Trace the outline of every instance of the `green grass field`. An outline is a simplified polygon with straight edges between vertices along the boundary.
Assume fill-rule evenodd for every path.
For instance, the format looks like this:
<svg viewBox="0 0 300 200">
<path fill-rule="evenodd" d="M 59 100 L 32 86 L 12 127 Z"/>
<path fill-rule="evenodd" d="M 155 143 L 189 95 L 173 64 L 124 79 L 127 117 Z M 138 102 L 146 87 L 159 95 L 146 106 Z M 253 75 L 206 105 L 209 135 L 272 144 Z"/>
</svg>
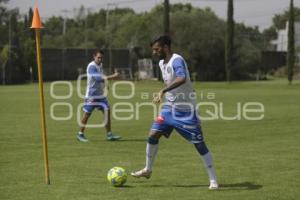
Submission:
<svg viewBox="0 0 300 200">
<path fill-rule="evenodd" d="M 233 116 L 236 112 L 236 103 L 261 102 L 265 108 L 263 120 L 251 121 L 243 119 L 230 121 L 221 119 L 202 122 L 206 141 L 214 157 L 215 164 L 221 188 L 217 191 L 208 191 L 208 180 L 204 166 L 194 147 L 174 132 L 171 139 L 161 139 L 158 154 L 151 179 L 135 179 L 129 176 L 125 187 L 119 188 L 110 187 L 106 179 L 107 171 L 114 166 L 122 166 L 129 172 L 144 167 L 146 138 L 153 119 L 150 107 L 143 107 L 140 113 L 140 119 L 124 121 L 113 119 L 113 130 L 123 136 L 123 140 L 118 142 L 109 142 L 105 140 L 104 128 L 89 128 L 86 132 L 89 143 L 80 143 L 75 139 L 78 128 L 76 120 L 77 105 L 83 101 L 77 95 L 75 82 L 71 82 L 74 88 L 71 99 L 55 99 L 50 96 L 50 83 L 45 83 L 45 94 L 48 136 L 50 178 L 51 184 L 46 186 L 44 177 L 40 124 L 40 117 L 38 95 L 38 85 L 34 84 L 0 87 L 1 104 L 0 111 L 1 134 L 0 141 L 0 200 L 53 200 L 57 199 L 68 200 L 107 200 L 111 199 L 146 200 L 186 200 L 190 199 L 217 200 L 242 200 L 295 200 L 300 198 L 300 81 L 295 81 L 293 85 L 288 85 L 286 80 L 276 80 L 261 82 L 205 83 L 194 83 L 200 101 L 223 102 L 225 116 Z M 151 101 L 144 98 L 146 92 L 157 92 L 162 85 L 158 82 L 137 82 L 134 97 L 128 100 L 120 100 L 110 97 L 111 106 L 118 102 L 130 102 L 134 103 Z M 71 104 L 74 112 L 71 119 L 63 121 L 53 120 L 50 115 L 50 105 L 56 102 L 67 103 Z M 55 117 L 68 117 L 68 107 L 61 106 L 54 109 Z M 55 95 L 68 95 L 68 88 L 64 85 L 55 85 Z M 102 118 L 100 112 L 95 112 L 90 122 L 94 124 L 98 123 Z M 128 85 L 118 87 L 118 94 L 130 94 Z M 216 97 L 212 100 L 208 100 L 207 96 L 213 92 Z M 205 110 L 201 108 L 201 113 L 205 114 Z M 129 116 L 130 112 L 121 116 Z"/>
</svg>

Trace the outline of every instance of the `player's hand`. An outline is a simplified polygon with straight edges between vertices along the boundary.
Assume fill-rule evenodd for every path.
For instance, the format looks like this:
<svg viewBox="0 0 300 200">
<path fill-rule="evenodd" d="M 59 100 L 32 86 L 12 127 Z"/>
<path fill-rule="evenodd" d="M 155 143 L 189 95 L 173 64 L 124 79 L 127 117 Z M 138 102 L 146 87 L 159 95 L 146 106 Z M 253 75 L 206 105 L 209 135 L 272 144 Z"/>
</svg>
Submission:
<svg viewBox="0 0 300 200">
<path fill-rule="evenodd" d="M 158 103 L 162 102 L 163 97 L 164 93 L 162 89 L 158 94 L 153 97 L 153 103 Z"/>
<path fill-rule="evenodd" d="M 102 79 L 106 81 L 107 79 L 108 81 L 108 77 L 106 75 L 102 75 Z"/>
<path fill-rule="evenodd" d="M 106 77 L 106 80 L 114 79 L 120 77 L 120 73 L 117 73 L 119 72 L 115 69 L 113 74 L 110 75 Z"/>
<path fill-rule="evenodd" d="M 161 99 L 160 100 L 159 96 L 155 96 L 154 95 L 153 100 L 152 102 L 157 104 L 160 103 Z"/>
<path fill-rule="evenodd" d="M 120 76 L 120 74 L 117 70 L 116 68 L 114 71 L 113 77 L 114 75 L 114 78 L 119 78 Z"/>
<path fill-rule="evenodd" d="M 118 72 L 114 74 L 115 78 L 119 78 L 120 76 L 120 72 L 119 74 Z"/>
</svg>

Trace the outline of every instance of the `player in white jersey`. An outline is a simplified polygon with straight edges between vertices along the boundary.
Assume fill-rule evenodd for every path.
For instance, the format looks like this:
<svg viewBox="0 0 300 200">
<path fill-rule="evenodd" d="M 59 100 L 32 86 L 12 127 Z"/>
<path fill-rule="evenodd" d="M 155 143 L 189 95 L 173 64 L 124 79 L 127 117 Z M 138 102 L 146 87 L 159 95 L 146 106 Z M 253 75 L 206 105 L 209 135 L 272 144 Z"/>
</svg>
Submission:
<svg viewBox="0 0 300 200">
<path fill-rule="evenodd" d="M 132 176 L 137 178 L 141 177 L 150 178 L 155 157 L 157 153 L 159 140 L 161 136 L 169 137 L 174 129 L 182 136 L 196 147 L 196 149 L 203 159 L 205 165 L 208 173 L 210 184 L 208 189 L 217 189 L 218 185 L 214 167 L 212 161 L 212 157 L 204 141 L 199 119 L 197 113 L 195 103 L 195 98 L 196 96 L 192 86 L 186 62 L 180 55 L 172 53 L 171 46 L 171 39 L 167 36 L 161 36 L 150 43 L 154 57 L 157 56 L 161 59 L 159 64 L 166 87 L 160 90 L 157 97 L 154 98 L 153 103 L 160 103 L 165 95 L 166 100 L 159 115 L 153 123 L 149 135 L 146 150 L 146 165 L 143 169 L 131 173 Z"/>
<path fill-rule="evenodd" d="M 111 132 L 110 106 L 104 93 L 105 84 L 107 80 L 117 78 L 119 75 L 118 71 L 111 75 L 107 76 L 103 74 L 103 68 L 102 64 L 103 60 L 104 52 L 98 49 L 93 55 L 94 60 L 88 64 L 86 74 L 87 72 L 87 86 L 85 98 L 85 102 L 83 108 L 84 113 L 81 121 L 81 125 L 80 130 L 77 135 L 77 139 L 82 142 L 88 142 L 88 139 L 84 136 L 85 127 L 87 123 L 90 116 L 95 108 L 102 111 L 104 113 L 105 123 L 105 127 L 107 135 L 107 140 L 111 141 L 118 140 L 122 137 L 115 135 Z"/>
</svg>

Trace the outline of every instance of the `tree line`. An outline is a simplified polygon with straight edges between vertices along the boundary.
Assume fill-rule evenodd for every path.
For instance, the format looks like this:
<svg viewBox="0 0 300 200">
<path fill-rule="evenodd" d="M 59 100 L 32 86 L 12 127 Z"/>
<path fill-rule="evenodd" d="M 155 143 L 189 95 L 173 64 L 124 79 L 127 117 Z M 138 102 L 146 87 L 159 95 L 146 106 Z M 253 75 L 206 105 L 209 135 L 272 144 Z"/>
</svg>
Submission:
<svg viewBox="0 0 300 200">
<path fill-rule="evenodd" d="M 186 4 L 169 4 L 169 27 L 168 31 L 173 40 L 173 50 L 183 55 L 188 62 L 191 72 L 198 76 L 198 80 L 229 80 L 229 74 L 225 71 L 228 61 L 230 66 L 230 80 L 237 80 L 251 79 L 259 71 L 263 71 L 261 64 L 261 52 L 270 49 L 269 42 L 277 37 L 277 30 L 284 28 L 289 16 L 288 10 L 273 17 L 273 24 L 261 32 L 258 27 L 247 26 L 242 23 L 234 22 L 234 34 L 231 38 L 232 43 L 230 60 L 225 61 L 226 55 L 225 46 L 227 42 L 228 24 L 225 19 L 221 19 L 209 8 L 197 8 L 188 3 Z M 88 13 L 82 5 L 74 17 L 52 16 L 43 22 L 44 28 L 42 32 L 42 48 L 100 48 L 104 49 L 111 48 L 128 48 L 138 58 L 151 58 L 149 43 L 152 38 L 165 32 L 164 21 L 165 10 L 163 3 L 146 12 L 138 13 L 129 8 L 100 9 L 96 12 Z M 28 72 L 30 67 L 35 65 L 34 35 L 30 28 L 33 10 L 29 9 L 28 13 L 22 16 L 17 9 L 7 9 L 5 3 L 9 0 L 0 0 L 0 41 L 1 63 L 2 70 L 10 61 L 10 66 L 15 66 L 21 71 Z M 294 21 L 300 21 L 300 8 L 294 8 Z M 26 80 L 30 77 L 21 77 Z"/>
</svg>

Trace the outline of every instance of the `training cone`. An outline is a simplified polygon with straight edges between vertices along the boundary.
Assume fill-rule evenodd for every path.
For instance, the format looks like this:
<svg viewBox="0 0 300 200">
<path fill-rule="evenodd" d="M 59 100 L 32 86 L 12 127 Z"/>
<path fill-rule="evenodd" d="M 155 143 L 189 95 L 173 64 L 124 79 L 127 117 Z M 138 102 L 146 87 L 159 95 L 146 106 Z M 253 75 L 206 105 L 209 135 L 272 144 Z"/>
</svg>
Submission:
<svg viewBox="0 0 300 200">
<path fill-rule="evenodd" d="M 38 8 L 36 7 L 35 7 L 32 21 L 32 25 L 31 28 L 35 29 L 39 29 L 43 28 L 42 25 L 41 20 L 39 14 Z"/>
</svg>

